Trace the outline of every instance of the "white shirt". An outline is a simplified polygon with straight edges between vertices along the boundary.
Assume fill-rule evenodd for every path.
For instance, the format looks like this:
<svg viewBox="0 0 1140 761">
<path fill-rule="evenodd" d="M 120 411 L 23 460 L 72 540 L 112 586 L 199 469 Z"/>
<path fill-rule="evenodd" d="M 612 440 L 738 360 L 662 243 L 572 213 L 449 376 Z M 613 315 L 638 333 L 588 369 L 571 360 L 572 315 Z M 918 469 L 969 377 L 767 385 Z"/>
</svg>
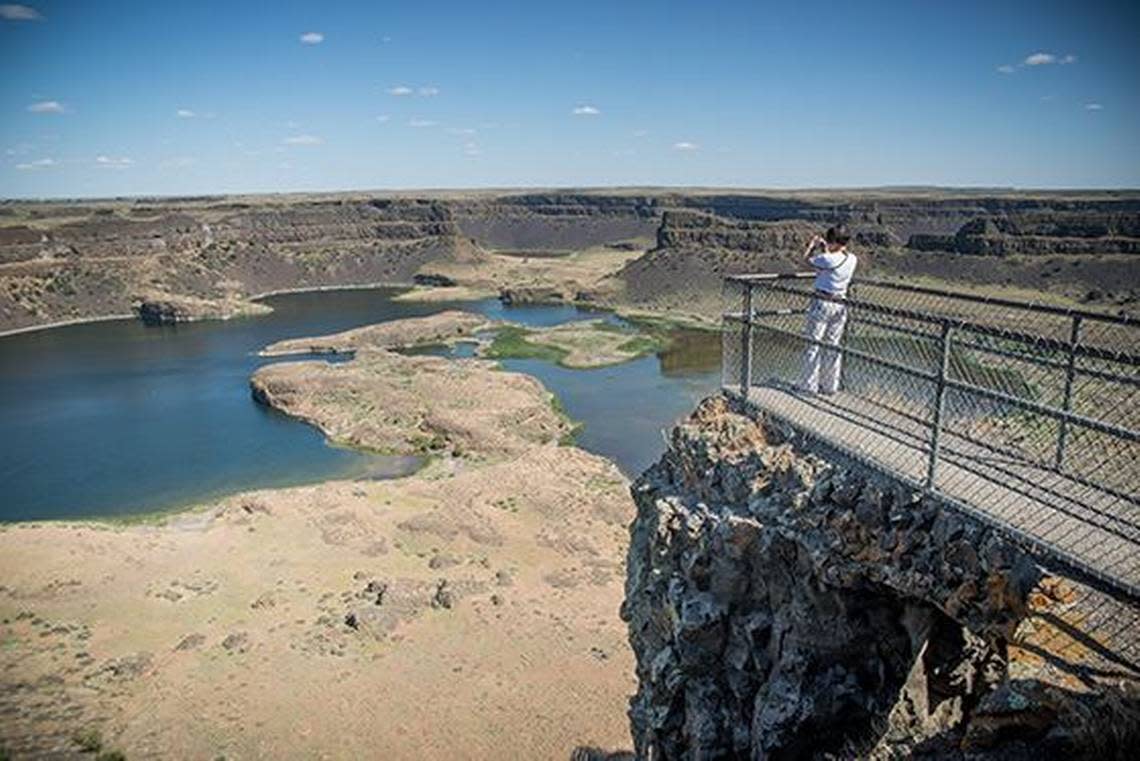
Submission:
<svg viewBox="0 0 1140 761">
<path fill-rule="evenodd" d="M 817 272 L 813 285 L 816 290 L 839 296 L 845 296 L 849 285 L 853 277 L 857 263 L 857 257 L 844 249 L 833 253 L 824 252 L 810 257 L 809 262 Z"/>
</svg>

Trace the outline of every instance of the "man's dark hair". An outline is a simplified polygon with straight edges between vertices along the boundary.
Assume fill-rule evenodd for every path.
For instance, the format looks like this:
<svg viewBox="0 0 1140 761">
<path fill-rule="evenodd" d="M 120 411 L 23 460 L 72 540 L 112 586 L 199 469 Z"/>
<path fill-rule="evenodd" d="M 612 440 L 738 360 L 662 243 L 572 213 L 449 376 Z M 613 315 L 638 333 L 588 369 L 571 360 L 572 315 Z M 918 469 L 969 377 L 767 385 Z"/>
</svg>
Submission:
<svg viewBox="0 0 1140 761">
<path fill-rule="evenodd" d="M 837 224 L 827 229 L 825 236 L 825 241 L 830 244 L 845 245 L 849 242 L 852 237 L 845 224 Z"/>
</svg>

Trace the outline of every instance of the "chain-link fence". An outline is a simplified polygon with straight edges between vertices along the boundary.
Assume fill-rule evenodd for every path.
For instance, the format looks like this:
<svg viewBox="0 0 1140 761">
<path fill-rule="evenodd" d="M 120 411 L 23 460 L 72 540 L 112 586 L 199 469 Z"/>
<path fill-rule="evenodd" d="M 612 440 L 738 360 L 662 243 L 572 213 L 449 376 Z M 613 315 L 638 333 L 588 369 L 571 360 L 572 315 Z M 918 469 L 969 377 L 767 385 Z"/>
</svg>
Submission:
<svg viewBox="0 0 1140 761">
<path fill-rule="evenodd" d="M 1127 318 L 874 280 L 859 279 L 844 300 L 823 299 L 813 291 L 812 274 L 732 276 L 725 281 L 723 386 L 771 415 L 850 456 L 998 528 L 1047 564 L 1060 565 L 1073 577 L 1085 578 L 1135 611 L 1140 602 L 1140 331 L 1140 324 Z M 821 316 L 816 309 L 846 321 L 838 345 L 814 337 L 806 326 Z M 834 393 L 813 393 L 816 365 L 822 366 L 825 392 L 828 368 L 838 368 L 839 386 Z"/>
</svg>

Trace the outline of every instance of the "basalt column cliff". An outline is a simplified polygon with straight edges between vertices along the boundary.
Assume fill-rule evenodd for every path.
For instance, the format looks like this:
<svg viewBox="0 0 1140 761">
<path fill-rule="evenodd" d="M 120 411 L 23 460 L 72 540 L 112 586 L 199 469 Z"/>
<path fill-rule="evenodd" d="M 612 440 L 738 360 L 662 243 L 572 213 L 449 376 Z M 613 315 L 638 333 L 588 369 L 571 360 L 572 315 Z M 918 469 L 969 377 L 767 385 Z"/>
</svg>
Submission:
<svg viewBox="0 0 1140 761">
<path fill-rule="evenodd" d="M 1127 758 L 1140 741 L 1140 703 L 1135 666 L 1120 660 L 1096 664 L 1094 638 L 1065 638 L 1066 623 L 1078 620 L 1069 604 L 1074 581 L 1051 576 L 990 529 L 843 462 L 822 458 L 792 432 L 750 417 L 724 398 L 712 397 L 673 432 L 668 452 L 631 487 L 639 511 L 631 529 L 624 616 L 637 660 L 638 688 L 629 713 L 638 756 L 651 759 L 950 758 Z"/>
</svg>

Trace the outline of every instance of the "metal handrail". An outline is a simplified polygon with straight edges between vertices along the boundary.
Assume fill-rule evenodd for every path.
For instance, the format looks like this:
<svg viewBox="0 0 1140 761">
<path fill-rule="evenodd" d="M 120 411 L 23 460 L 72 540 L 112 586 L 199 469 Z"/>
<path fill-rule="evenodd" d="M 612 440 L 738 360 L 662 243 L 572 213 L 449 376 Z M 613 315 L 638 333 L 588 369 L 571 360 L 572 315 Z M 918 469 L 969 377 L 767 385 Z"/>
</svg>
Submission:
<svg viewBox="0 0 1140 761">
<path fill-rule="evenodd" d="M 1020 309 L 1063 317 L 1077 317 L 1126 326 L 1140 326 L 1140 318 L 1127 315 L 1112 315 L 1107 313 L 999 297 L 986 296 L 963 292 L 958 292 L 878 278 L 866 278 L 860 277 L 857 284 L 886 288 L 901 291 L 948 298 L 991 306 L 1000 306 Z M 798 280 L 813 279 L 817 274 L 808 270 L 788 273 L 761 273 L 728 275 L 725 280 L 743 283 L 770 280 Z"/>
<path fill-rule="evenodd" d="M 887 306 L 863 299 L 847 296 L 835 298 L 846 305 L 882 314 L 934 325 L 948 324 L 953 328 L 1027 344 L 1033 344 L 1041 348 L 1060 353 L 1074 352 L 1079 356 L 1091 359 L 1108 360 L 1140 367 L 1140 355 L 1123 352 L 1111 352 L 1072 341 L 1066 341 L 990 326 L 961 318 L 927 314 L 920 311 Z M 763 287 L 798 296 L 812 296 L 799 289 L 764 282 Z M 1078 321 L 1085 319 L 1083 315 L 1074 314 L 1071 319 Z M 754 284 L 746 286 L 750 290 Z"/>
<path fill-rule="evenodd" d="M 850 344 L 846 335 L 836 346 L 790 329 L 787 319 L 804 314 L 816 295 L 805 283 L 816 276 L 813 272 L 731 275 L 724 279 L 741 287 L 740 311 L 726 310 L 721 318 L 739 332 L 739 388 L 747 400 L 751 386 L 756 335 L 778 336 L 863 361 L 888 372 L 888 384 L 909 383 L 932 390 L 927 411 L 894 410 L 916 426 L 913 446 L 926 457 L 923 477 L 898 476 L 949 505 L 961 503 L 961 494 L 944 492 L 938 476 L 942 459 L 989 482 L 1005 484 L 1000 474 L 963 466 L 971 456 L 959 448 L 964 440 L 993 452 L 1003 451 L 1011 468 L 1041 468 L 1070 483 L 1111 495 L 1121 505 L 1140 505 L 1140 465 L 1112 472 L 1069 451 L 1071 435 L 1074 428 L 1108 437 L 1097 447 L 1134 447 L 1140 439 L 1134 418 L 1116 413 L 1140 384 L 1140 355 L 1129 349 L 1140 345 L 1140 323 L 1133 318 L 1012 300 L 979 296 L 873 279 L 860 279 L 851 287 L 854 294 L 836 300 L 851 308 L 849 322 L 872 327 L 871 335 L 847 332 L 853 342 L 861 338 L 922 341 L 914 344 L 915 356 Z M 1037 421 L 1031 450 L 1013 449 L 1002 437 L 962 428 L 946 408 L 949 399 L 1020 412 Z M 1054 397 L 1030 390 L 1039 382 L 1033 375 L 1021 375 L 1021 387 L 965 372 L 956 357 L 959 350 L 983 369 L 1003 359 L 1022 373 L 1036 366 L 1053 378 Z M 957 300 L 977 306 L 961 311 L 950 304 L 951 314 L 927 311 L 893 298 L 881 303 L 864 286 Z M 1018 325 L 1018 331 L 980 321 L 971 312 L 982 314 L 981 305 L 1068 319 L 1063 338 L 1056 335 L 1065 323 L 1039 321 L 1049 335 L 1033 333 L 1033 321 L 1005 313 L 999 318 Z M 1091 321 L 1124 328 L 1120 346 L 1085 344 L 1083 327 Z M 1115 588 L 1137 593 L 1135 582 L 1114 578 L 1111 562 L 1091 570 Z M 1081 397 L 1080 411 L 1073 410 L 1077 381 L 1100 380 L 1105 386 Z M 1140 532 L 1140 523 L 1131 512 L 1104 516 Z M 1055 548 L 1064 563 L 1075 560 L 1071 553 Z M 864 400 L 879 405 L 873 385 Z M 943 453 L 944 434 L 953 436 Z M 921 368 L 912 362 L 921 355 L 925 360 Z M 764 300 L 762 293 L 784 295 Z M 763 379 L 765 385 L 787 383 Z M 1100 514 L 1092 504 L 1083 509 Z M 902 406 L 915 407 L 913 398 Z M 1040 435 L 1047 430 L 1053 441 Z M 1017 475 L 1006 469 L 1006 478 Z M 1052 427 L 1038 427 L 1049 420 Z"/>
</svg>

